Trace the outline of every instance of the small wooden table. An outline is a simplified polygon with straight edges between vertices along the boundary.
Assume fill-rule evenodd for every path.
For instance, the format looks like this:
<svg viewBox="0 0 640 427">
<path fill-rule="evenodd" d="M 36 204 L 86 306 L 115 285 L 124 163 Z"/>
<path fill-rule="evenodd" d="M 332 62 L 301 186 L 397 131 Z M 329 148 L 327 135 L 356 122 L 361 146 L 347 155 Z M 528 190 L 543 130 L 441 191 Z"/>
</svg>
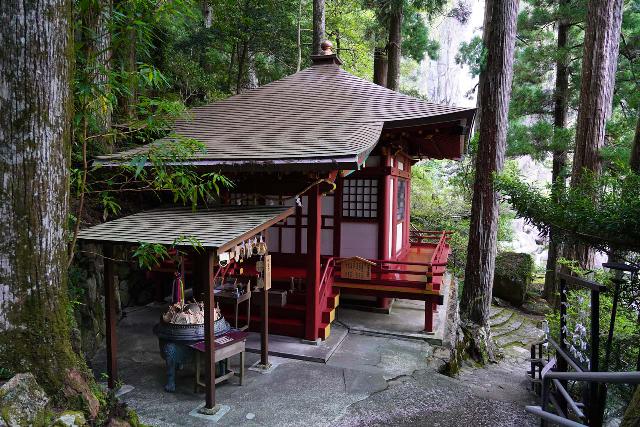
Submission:
<svg viewBox="0 0 640 427">
<path fill-rule="evenodd" d="M 228 361 L 229 358 L 237 354 L 240 354 L 240 368 L 238 373 L 228 368 L 225 362 L 225 373 L 215 378 L 215 385 L 234 376 L 239 376 L 239 385 L 243 385 L 245 369 L 245 346 L 248 333 L 243 331 L 236 331 L 234 330 L 220 336 L 215 339 L 215 351 L 214 358 L 215 362 Z M 196 356 L 195 363 L 196 367 L 195 384 L 195 392 L 199 392 L 199 387 L 206 387 L 206 384 L 200 380 L 201 374 L 200 364 L 201 354 L 205 352 L 205 342 L 201 341 L 190 345 L 196 352 Z"/>
<path fill-rule="evenodd" d="M 248 284 L 244 294 L 236 295 L 232 292 L 226 291 L 222 289 L 215 289 L 214 293 L 216 300 L 222 302 L 223 304 L 227 301 L 235 305 L 234 328 L 243 331 L 247 330 L 249 328 L 251 307 L 251 291 Z M 247 306 L 246 313 L 247 319 L 245 325 L 238 327 L 239 309 L 239 305 L 245 301 Z"/>
</svg>

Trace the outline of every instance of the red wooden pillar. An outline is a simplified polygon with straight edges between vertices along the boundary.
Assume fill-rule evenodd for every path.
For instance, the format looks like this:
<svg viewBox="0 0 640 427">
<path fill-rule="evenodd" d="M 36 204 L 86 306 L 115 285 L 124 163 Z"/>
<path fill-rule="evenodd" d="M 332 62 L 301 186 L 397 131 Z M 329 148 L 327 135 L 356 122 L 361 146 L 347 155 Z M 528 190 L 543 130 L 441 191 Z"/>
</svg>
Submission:
<svg viewBox="0 0 640 427">
<path fill-rule="evenodd" d="M 342 201 L 343 185 L 343 178 L 336 178 L 336 189 L 334 192 L 334 205 L 333 228 L 333 257 L 340 257 L 341 245 L 341 236 L 342 214 L 343 205 Z"/>
<path fill-rule="evenodd" d="M 116 305 L 113 260 L 113 246 L 109 243 L 103 244 L 104 268 L 104 287 L 106 323 L 105 321 L 106 333 L 107 369 L 108 381 L 108 388 L 114 389 L 118 379 L 117 364 L 117 347 L 116 324 Z"/>
<path fill-rule="evenodd" d="M 389 259 L 388 253 L 389 241 L 389 231 L 390 213 L 389 209 L 390 199 L 390 186 L 391 178 L 388 174 L 380 177 L 379 184 L 378 214 L 379 226 L 378 252 L 380 261 Z M 388 156 L 384 156 L 381 162 L 383 166 L 388 166 Z M 388 168 L 384 167 L 384 171 Z"/>
<path fill-rule="evenodd" d="M 205 296 L 204 300 L 205 320 L 204 328 L 205 336 L 205 347 L 206 399 L 205 406 L 202 412 L 211 413 L 215 413 L 216 406 L 215 397 L 215 338 L 213 325 L 215 317 L 214 285 L 213 274 L 213 270 L 216 260 L 216 253 L 211 249 L 207 249 L 206 256 L 201 257 L 202 278 L 206 279 L 205 286 Z"/>
<path fill-rule="evenodd" d="M 433 332 L 433 318 L 434 308 L 435 304 L 431 298 L 425 300 L 425 322 L 424 331 L 427 332 Z"/>
<path fill-rule="evenodd" d="M 408 250 L 409 246 L 411 222 L 410 223 L 411 207 L 411 160 L 407 156 L 405 159 L 406 169 L 409 173 L 409 177 L 406 181 L 405 217 L 404 234 L 405 234 L 404 238 L 405 246 Z"/>
<path fill-rule="evenodd" d="M 308 216 L 307 227 L 307 272 L 306 307 L 305 339 L 311 341 L 317 340 L 320 323 L 319 294 L 321 267 L 321 201 L 320 197 L 319 186 L 317 184 L 307 192 L 308 200 L 307 212 Z"/>
<path fill-rule="evenodd" d="M 378 212 L 379 216 L 379 225 L 378 252 L 380 260 L 386 260 L 391 259 L 389 255 L 390 235 L 390 229 L 391 211 L 389 207 L 392 195 L 391 192 L 391 176 L 386 174 L 380 177 L 379 186 Z M 391 303 L 391 298 L 377 298 L 377 305 L 379 308 L 388 309 Z M 388 171 L 390 164 L 390 155 L 383 155 L 381 161 L 384 171 Z"/>
<path fill-rule="evenodd" d="M 397 207 L 398 209 L 397 203 L 398 197 L 397 199 L 399 179 L 397 177 L 393 177 L 392 180 L 393 185 L 392 188 L 393 190 L 390 195 L 392 202 L 391 204 L 392 208 L 390 213 L 391 219 L 391 255 L 390 259 L 394 260 L 397 259 Z"/>
</svg>

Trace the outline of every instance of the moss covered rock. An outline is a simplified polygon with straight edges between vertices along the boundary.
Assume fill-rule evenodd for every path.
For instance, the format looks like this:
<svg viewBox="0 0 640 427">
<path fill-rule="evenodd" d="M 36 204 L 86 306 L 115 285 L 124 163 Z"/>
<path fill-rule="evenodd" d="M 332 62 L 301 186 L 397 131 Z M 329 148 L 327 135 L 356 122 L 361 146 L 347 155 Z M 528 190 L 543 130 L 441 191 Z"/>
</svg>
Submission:
<svg viewBox="0 0 640 427">
<path fill-rule="evenodd" d="M 85 418 L 83 413 L 78 411 L 65 411 L 57 418 L 52 427 L 80 427 L 87 426 L 87 422 Z"/>
<path fill-rule="evenodd" d="M 31 373 L 25 373 L 21 374 L 17 374 L 0 388 L 0 420 L 9 426 L 18 426 L 35 425 L 43 420 L 49 398 Z"/>
<path fill-rule="evenodd" d="M 497 254 L 493 287 L 493 296 L 503 299 L 516 306 L 520 306 L 525 302 L 528 290 L 533 278 L 534 268 L 534 263 L 533 258 L 530 254 L 510 252 L 502 252 Z"/>
</svg>

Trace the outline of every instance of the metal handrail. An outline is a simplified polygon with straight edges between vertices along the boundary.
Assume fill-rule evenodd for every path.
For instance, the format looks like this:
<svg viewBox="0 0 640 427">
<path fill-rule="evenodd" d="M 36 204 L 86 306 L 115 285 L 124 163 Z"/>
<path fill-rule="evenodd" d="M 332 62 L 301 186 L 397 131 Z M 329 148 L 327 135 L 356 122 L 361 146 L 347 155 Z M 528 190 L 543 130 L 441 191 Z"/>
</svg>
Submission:
<svg viewBox="0 0 640 427">
<path fill-rule="evenodd" d="M 640 371 L 624 372 L 567 372 L 551 371 L 545 374 L 543 379 L 552 379 L 570 381 L 577 381 L 601 383 L 630 384 L 640 384 Z"/>
</svg>

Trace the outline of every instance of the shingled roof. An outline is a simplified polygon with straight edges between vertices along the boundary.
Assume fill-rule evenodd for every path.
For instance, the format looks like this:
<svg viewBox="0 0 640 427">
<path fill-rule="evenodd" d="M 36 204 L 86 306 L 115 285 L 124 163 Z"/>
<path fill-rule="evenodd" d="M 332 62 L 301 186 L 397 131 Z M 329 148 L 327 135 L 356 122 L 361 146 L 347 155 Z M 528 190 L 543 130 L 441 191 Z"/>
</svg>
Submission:
<svg viewBox="0 0 640 427">
<path fill-rule="evenodd" d="M 355 76 L 340 68 L 337 61 L 319 61 L 310 67 L 285 78 L 235 96 L 190 110 L 189 119 L 178 120 L 173 131 L 182 137 L 197 139 L 205 145 L 207 152 L 198 154 L 192 161 L 202 165 L 311 163 L 329 163 L 340 169 L 357 168 L 376 145 L 383 128 L 399 127 L 467 119 L 467 126 L 471 125 L 476 110 L 431 103 L 390 90 Z M 104 160 L 119 160 L 143 152 L 148 146 L 98 158 Z"/>
</svg>

